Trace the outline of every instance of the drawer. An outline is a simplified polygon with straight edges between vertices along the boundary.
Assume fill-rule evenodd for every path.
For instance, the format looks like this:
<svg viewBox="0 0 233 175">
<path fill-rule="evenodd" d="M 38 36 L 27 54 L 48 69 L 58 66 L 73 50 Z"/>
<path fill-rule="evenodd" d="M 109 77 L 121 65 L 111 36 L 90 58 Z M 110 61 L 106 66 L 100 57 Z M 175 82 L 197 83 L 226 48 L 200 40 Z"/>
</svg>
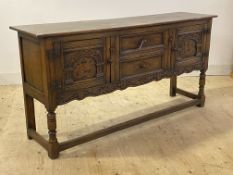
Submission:
<svg viewBox="0 0 233 175">
<path fill-rule="evenodd" d="M 162 48 L 164 47 L 164 32 L 157 32 L 155 33 L 140 33 L 131 35 L 121 36 L 120 39 L 120 54 L 122 55 L 135 53 L 146 50 L 150 50 Z"/>
<path fill-rule="evenodd" d="M 119 80 L 130 79 L 135 77 L 142 78 L 148 74 L 155 75 L 159 72 L 165 71 L 165 70 L 169 69 L 170 61 L 169 63 L 168 51 L 169 47 L 168 46 L 168 30 L 164 28 L 165 29 L 151 28 L 144 28 L 143 31 L 131 33 L 126 33 L 119 36 Z"/>
<path fill-rule="evenodd" d="M 125 61 L 121 63 L 120 75 L 121 79 L 128 78 L 131 76 L 137 76 L 144 75 L 148 73 L 157 72 L 162 70 L 162 59 L 163 57 L 159 55 L 155 55 L 153 56 L 152 56 L 144 58 L 140 58 L 133 61 Z"/>
</svg>

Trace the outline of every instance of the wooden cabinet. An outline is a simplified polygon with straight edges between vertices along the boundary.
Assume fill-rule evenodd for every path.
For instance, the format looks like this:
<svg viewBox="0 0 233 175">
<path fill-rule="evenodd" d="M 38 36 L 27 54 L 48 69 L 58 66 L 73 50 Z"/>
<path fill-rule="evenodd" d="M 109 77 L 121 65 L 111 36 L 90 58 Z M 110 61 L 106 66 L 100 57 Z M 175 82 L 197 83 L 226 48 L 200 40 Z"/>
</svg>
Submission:
<svg viewBox="0 0 233 175">
<path fill-rule="evenodd" d="M 47 150 L 50 158 L 58 158 L 59 152 L 71 147 L 103 136 L 114 132 L 190 106 L 196 105 L 202 107 L 204 106 L 205 98 L 204 92 L 205 78 L 205 72 L 208 67 L 208 58 L 210 43 L 211 28 L 213 15 L 206 15 L 180 12 L 174 13 L 117 19 L 76 22 L 52 24 L 42 24 L 10 27 L 18 32 L 20 51 L 20 55 L 26 115 L 28 138 L 33 138 Z M 156 80 L 160 80 L 164 78 L 170 78 L 170 95 L 174 96 L 178 93 L 191 98 L 191 101 L 146 115 L 138 118 L 127 121 L 73 140 L 59 143 L 56 136 L 56 116 L 55 111 L 57 106 L 64 104 L 76 99 L 80 100 L 88 96 L 94 96 L 112 92 L 119 89 L 122 90 L 128 87 L 141 85 Z M 44 104 L 48 112 L 47 117 L 48 121 L 49 141 L 46 140 L 36 132 L 36 128 L 33 99 L 37 99 Z M 200 70 L 199 90 L 198 94 L 194 94 L 181 89 L 177 88 L 177 76 L 183 73 L 190 72 L 194 70 Z"/>
</svg>

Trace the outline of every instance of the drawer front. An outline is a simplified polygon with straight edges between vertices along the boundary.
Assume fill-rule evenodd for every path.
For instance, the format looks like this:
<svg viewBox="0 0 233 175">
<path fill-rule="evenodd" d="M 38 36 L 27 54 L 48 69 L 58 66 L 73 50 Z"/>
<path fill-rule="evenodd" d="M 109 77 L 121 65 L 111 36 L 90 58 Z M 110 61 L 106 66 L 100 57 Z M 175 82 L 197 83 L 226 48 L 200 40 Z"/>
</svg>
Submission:
<svg viewBox="0 0 233 175">
<path fill-rule="evenodd" d="M 183 67 L 195 65 L 200 65 L 200 68 L 206 52 L 205 51 L 205 45 L 207 29 L 207 25 L 203 24 L 198 24 L 200 25 L 195 25 L 184 27 L 178 28 L 177 30 L 175 46 L 173 49 L 175 57 L 174 62 L 175 60 L 175 68 L 180 69 L 178 68 Z"/>
<path fill-rule="evenodd" d="M 108 69 L 106 62 L 108 53 L 106 47 L 106 41 L 105 37 L 100 39 L 94 39 L 78 41 L 71 41 L 63 43 L 63 67 L 64 75 L 63 82 L 65 88 L 73 87 L 78 88 L 84 88 L 93 86 L 105 83 L 109 81 L 109 76 L 107 75 Z"/>
<path fill-rule="evenodd" d="M 157 28 L 156 31 L 151 30 L 147 32 L 146 30 L 142 33 L 138 33 L 123 35 L 119 37 L 119 79 L 122 80 L 133 78 L 144 78 L 147 74 L 154 75 L 158 74 L 158 72 L 163 72 L 166 70 L 168 70 L 170 65 L 168 55 L 168 30 L 164 29 L 165 30 L 159 32 Z"/>
<path fill-rule="evenodd" d="M 120 51 L 121 55 L 130 54 L 141 51 L 151 49 L 162 47 L 164 44 L 164 34 L 163 32 L 159 32 L 157 33 L 152 33 L 138 34 L 130 36 L 122 36 L 120 39 Z"/>
<path fill-rule="evenodd" d="M 155 72 L 162 71 L 163 69 L 163 57 L 162 52 L 155 52 L 157 53 L 153 53 L 149 56 L 145 57 L 134 58 L 133 60 L 129 58 L 121 63 L 120 66 L 120 75 L 121 79 L 128 78 L 130 78 L 132 75 L 132 78 L 136 76 L 142 76 L 146 74 Z"/>
</svg>

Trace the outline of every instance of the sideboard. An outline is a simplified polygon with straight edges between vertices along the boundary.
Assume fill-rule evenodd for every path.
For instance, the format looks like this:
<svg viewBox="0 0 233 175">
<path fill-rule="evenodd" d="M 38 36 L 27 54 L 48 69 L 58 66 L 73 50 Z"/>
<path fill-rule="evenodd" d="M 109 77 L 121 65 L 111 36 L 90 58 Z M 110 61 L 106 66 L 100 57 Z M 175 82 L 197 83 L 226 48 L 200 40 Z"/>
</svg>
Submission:
<svg viewBox="0 0 233 175">
<path fill-rule="evenodd" d="M 192 106 L 196 106 L 203 107 L 205 102 L 204 88 L 210 45 L 212 19 L 217 16 L 180 12 L 163 14 L 115 19 L 101 20 L 94 20 L 74 22 L 28 25 L 9 27 L 18 32 L 18 36 L 20 55 L 27 130 L 28 138 L 36 141 L 48 151 L 48 156 L 52 159 L 59 157 L 59 152 L 72 147 L 143 122 Z M 74 139 L 59 143 L 56 134 L 56 116 L 55 111 L 58 105 L 62 105 L 76 99 L 81 100 L 88 96 L 95 96 L 134 86 L 138 86 L 155 80 L 157 81 L 165 78 L 170 78 L 170 96 L 176 96 L 177 93 L 191 98 L 190 101 L 161 110 L 136 118 L 118 124 Z M 177 76 L 195 70 L 200 70 L 199 92 L 196 94 L 177 88 Z M 47 110 L 47 122 L 49 138 L 48 141 L 36 131 L 36 127 L 34 105 L 34 99 L 38 100 L 44 105 Z"/>
</svg>

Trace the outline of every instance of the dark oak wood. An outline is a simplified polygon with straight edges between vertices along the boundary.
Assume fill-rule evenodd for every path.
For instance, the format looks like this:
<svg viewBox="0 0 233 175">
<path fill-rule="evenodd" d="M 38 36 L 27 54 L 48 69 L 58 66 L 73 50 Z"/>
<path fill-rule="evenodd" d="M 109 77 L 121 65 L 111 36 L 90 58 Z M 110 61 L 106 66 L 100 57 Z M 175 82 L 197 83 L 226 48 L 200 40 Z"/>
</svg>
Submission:
<svg viewBox="0 0 233 175">
<path fill-rule="evenodd" d="M 175 112 L 186 108 L 191 106 L 200 104 L 200 100 L 198 99 L 194 100 L 192 100 L 181 104 L 157 111 L 134 119 L 117 124 L 101 130 L 97 131 L 81 137 L 67 141 L 60 143 L 59 149 L 62 151 L 66 149 L 70 148 L 76 145 L 82 144 L 99 138 L 110 134 L 127 128 L 131 127 L 150 120 Z"/>
<path fill-rule="evenodd" d="M 47 140 L 45 139 L 38 133 L 33 129 L 30 129 L 29 127 L 28 132 L 28 136 L 32 139 L 33 139 L 37 142 L 43 147 L 47 150 L 48 150 L 49 144 Z"/>
<path fill-rule="evenodd" d="M 32 97 L 26 94 L 24 94 L 25 107 L 25 111 L 26 121 L 27 129 L 31 129 L 35 131 L 36 131 L 36 126 L 35 115 L 34 106 L 34 102 Z M 28 133 L 28 138 L 31 139 L 32 139 L 29 134 Z"/>
<path fill-rule="evenodd" d="M 48 156 L 52 159 L 59 157 L 59 152 L 79 144 L 84 143 L 103 136 L 152 119 L 195 105 L 203 108 L 205 101 L 204 87 L 205 85 L 205 73 L 208 67 L 208 60 L 210 44 L 212 18 L 216 15 L 207 15 L 180 12 L 174 13 L 117 19 L 88 21 L 50 24 L 42 24 L 12 27 L 9 28 L 18 31 L 22 78 L 25 103 L 25 110 L 28 135 L 29 139 L 33 138 L 48 151 Z M 158 111 L 154 113 L 139 117 L 81 137 L 61 143 L 58 142 L 56 134 L 56 109 L 58 105 L 62 105 L 76 99 L 81 100 L 86 97 L 91 96 L 95 96 L 144 84 L 155 80 L 157 81 L 165 78 L 170 78 L 170 95 L 174 97 L 177 93 L 193 99 L 189 102 Z M 177 87 L 177 76 L 184 73 L 188 73 L 195 70 L 200 70 L 199 91 L 197 95 L 178 88 Z M 35 115 L 33 99 L 36 99 L 45 105 L 47 112 L 47 120 L 49 139 L 45 140 L 36 130 Z"/>
<path fill-rule="evenodd" d="M 177 87 L 177 76 L 172 76 L 170 79 L 170 96 L 172 97 L 176 96 L 177 90 L 178 90 Z"/>
<path fill-rule="evenodd" d="M 199 103 L 198 106 L 200 107 L 204 107 L 205 99 L 204 89 L 206 76 L 205 71 L 206 70 L 201 70 L 199 82 L 199 88 L 198 97 L 201 101 L 200 105 Z"/>
<path fill-rule="evenodd" d="M 44 37 L 62 35 L 73 34 L 102 31 L 104 30 L 123 29 L 133 28 L 143 26 L 149 27 L 150 26 L 167 24 L 187 21 L 194 20 L 208 19 L 217 16 L 215 15 L 208 15 L 191 13 L 183 12 L 178 12 L 174 13 L 171 13 L 154 15 L 144 16 L 133 17 L 113 19 L 95 20 L 83 21 L 73 22 L 42 24 L 27 25 L 21 26 L 15 26 L 10 28 L 32 36 L 37 37 Z"/>
<path fill-rule="evenodd" d="M 190 92 L 188 92 L 179 88 L 176 88 L 176 93 L 177 93 L 184 96 L 194 99 L 198 99 L 198 95 L 194 94 Z"/>
<path fill-rule="evenodd" d="M 48 130 L 49 130 L 48 132 L 49 136 L 48 145 L 48 156 L 52 159 L 54 159 L 58 157 L 59 153 L 59 146 L 56 135 L 56 115 L 53 110 L 49 111 L 48 110 L 47 118 Z"/>
</svg>

